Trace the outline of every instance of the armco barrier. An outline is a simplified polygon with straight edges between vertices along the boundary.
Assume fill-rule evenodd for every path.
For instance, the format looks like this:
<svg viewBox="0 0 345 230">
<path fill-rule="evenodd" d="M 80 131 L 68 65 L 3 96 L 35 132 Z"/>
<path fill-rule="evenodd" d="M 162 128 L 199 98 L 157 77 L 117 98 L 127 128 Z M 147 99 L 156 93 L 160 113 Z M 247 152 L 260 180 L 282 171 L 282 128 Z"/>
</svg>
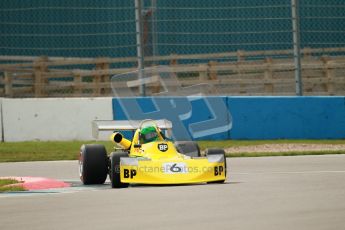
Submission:
<svg viewBox="0 0 345 230">
<path fill-rule="evenodd" d="M 112 111 L 112 98 L 61 98 L 48 98 L 44 99 L 2 99 L 3 111 L 3 117 L 4 139 L 6 141 L 54 140 L 92 140 L 91 121 L 98 119 L 111 120 L 113 116 Z"/>
<path fill-rule="evenodd" d="M 207 139 L 211 140 L 232 139 L 336 139 L 345 138 L 345 97 L 220 97 L 226 104 L 227 108 L 231 115 L 221 117 L 221 119 L 232 119 L 232 128 L 225 132 L 197 138 L 194 139 Z M 204 104 L 198 102 L 198 100 L 191 100 L 189 104 L 185 102 L 183 98 L 176 97 L 170 98 L 157 98 L 147 97 L 145 98 L 122 98 L 121 102 L 136 108 L 136 113 L 134 117 L 137 119 L 154 118 L 152 119 L 167 118 L 174 121 L 185 114 L 189 111 L 189 118 L 183 121 L 184 128 L 188 130 L 194 123 L 210 119 L 213 115 L 206 109 Z M 128 115 L 124 110 L 119 99 L 113 98 L 113 109 L 114 119 L 121 120 L 128 119 Z M 176 107 L 180 106 L 179 101 L 186 104 L 184 114 L 176 114 L 172 109 L 157 108 L 157 100 L 159 105 L 170 104 L 176 104 Z M 174 132 L 180 132 L 175 129 Z"/>
</svg>

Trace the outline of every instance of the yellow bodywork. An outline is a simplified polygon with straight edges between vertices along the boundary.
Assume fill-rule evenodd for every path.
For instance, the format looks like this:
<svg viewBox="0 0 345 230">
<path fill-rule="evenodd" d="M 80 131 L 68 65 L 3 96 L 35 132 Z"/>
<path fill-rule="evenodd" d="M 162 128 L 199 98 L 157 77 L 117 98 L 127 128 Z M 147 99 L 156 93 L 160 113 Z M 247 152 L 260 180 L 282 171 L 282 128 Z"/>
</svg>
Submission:
<svg viewBox="0 0 345 230">
<path fill-rule="evenodd" d="M 174 146 L 173 142 L 166 140 L 160 135 L 157 141 L 139 145 L 139 130 L 136 130 L 131 142 L 124 138 L 118 144 L 123 148 L 129 150 L 129 157 L 121 158 L 120 168 L 121 182 L 126 183 L 153 184 L 177 184 L 196 183 L 218 181 L 222 181 L 226 179 L 226 167 L 225 160 L 223 155 L 215 155 L 204 157 L 193 158 L 179 153 Z M 114 135 L 110 138 L 114 141 Z"/>
<path fill-rule="evenodd" d="M 195 159 L 187 159 L 171 158 L 173 159 L 155 160 L 140 160 L 131 164 L 126 164 L 126 161 L 121 162 L 120 171 L 121 169 L 121 182 L 128 183 L 164 184 L 172 184 L 195 183 L 218 181 L 225 180 L 225 167 L 223 162 L 210 163 L 207 158 Z M 170 169 L 176 170 L 174 172 Z M 218 172 L 217 175 L 214 173 Z M 222 169 L 220 173 L 220 169 Z"/>
</svg>

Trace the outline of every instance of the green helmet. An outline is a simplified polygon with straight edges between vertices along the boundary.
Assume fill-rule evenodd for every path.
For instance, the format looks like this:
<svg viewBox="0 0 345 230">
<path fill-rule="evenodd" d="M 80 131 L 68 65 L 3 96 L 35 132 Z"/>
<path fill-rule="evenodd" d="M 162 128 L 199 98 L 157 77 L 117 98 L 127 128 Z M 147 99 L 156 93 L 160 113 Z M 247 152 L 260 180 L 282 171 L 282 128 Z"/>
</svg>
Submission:
<svg viewBox="0 0 345 230">
<path fill-rule="evenodd" d="M 156 128 L 153 126 L 147 126 L 149 127 L 142 128 L 141 131 L 141 141 L 144 143 L 146 143 L 154 141 L 158 139 L 158 134 Z"/>
</svg>

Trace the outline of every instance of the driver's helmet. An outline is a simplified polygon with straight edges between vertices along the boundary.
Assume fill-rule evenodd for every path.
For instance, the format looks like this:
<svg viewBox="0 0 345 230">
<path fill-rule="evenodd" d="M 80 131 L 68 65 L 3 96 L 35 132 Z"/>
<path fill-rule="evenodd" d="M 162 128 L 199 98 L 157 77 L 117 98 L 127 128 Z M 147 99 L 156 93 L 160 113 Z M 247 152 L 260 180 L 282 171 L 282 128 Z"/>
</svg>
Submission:
<svg viewBox="0 0 345 230">
<path fill-rule="evenodd" d="M 157 130 L 155 126 L 148 126 L 146 127 L 141 129 L 141 141 L 143 144 L 158 140 L 158 135 Z"/>
</svg>

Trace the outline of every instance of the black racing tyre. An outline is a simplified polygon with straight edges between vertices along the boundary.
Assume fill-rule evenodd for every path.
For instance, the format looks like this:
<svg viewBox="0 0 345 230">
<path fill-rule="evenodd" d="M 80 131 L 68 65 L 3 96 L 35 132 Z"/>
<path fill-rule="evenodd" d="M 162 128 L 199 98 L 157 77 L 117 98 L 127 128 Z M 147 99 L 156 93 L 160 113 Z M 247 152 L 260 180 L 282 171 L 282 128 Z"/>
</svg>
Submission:
<svg viewBox="0 0 345 230">
<path fill-rule="evenodd" d="M 109 174 L 112 188 L 125 188 L 129 186 L 129 184 L 127 183 L 122 183 L 120 179 L 120 158 L 123 157 L 128 157 L 128 153 L 123 151 L 119 151 L 111 153 L 110 160 Z"/>
<path fill-rule="evenodd" d="M 225 178 L 227 174 L 227 165 L 225 153 L 224 149 L 218 148 L 210 148 L 205 150 L 205 154 L 206 156 L 211 155 L 218 155 L 222 154 L 224 157 L 225 174 Z M 225 181 L 226 180 L 222 180 L 218 181 L 208 182 L 209 183 L 224 183 Z"/>
<path fill-rule="evenodd" d="M 106 150 L 104 146 L 95 144 L 91 144 L 89 145 L 82 145 L 80 150 L 79 161 L 79 172 L 81 181 L 86 185 L 95 184 L 104 184 L 107 177 L 108 171 L 108 159 Z"/>
<path fill-rule="evenodd" d="M 177 141 L 174 143 L 177 150 L 179 152 L 185 155 L 192 157 L 200 157 L 201 155 L 201 153 L 200 148 L 196 142 L 190 141 Z"/>
</svg>

